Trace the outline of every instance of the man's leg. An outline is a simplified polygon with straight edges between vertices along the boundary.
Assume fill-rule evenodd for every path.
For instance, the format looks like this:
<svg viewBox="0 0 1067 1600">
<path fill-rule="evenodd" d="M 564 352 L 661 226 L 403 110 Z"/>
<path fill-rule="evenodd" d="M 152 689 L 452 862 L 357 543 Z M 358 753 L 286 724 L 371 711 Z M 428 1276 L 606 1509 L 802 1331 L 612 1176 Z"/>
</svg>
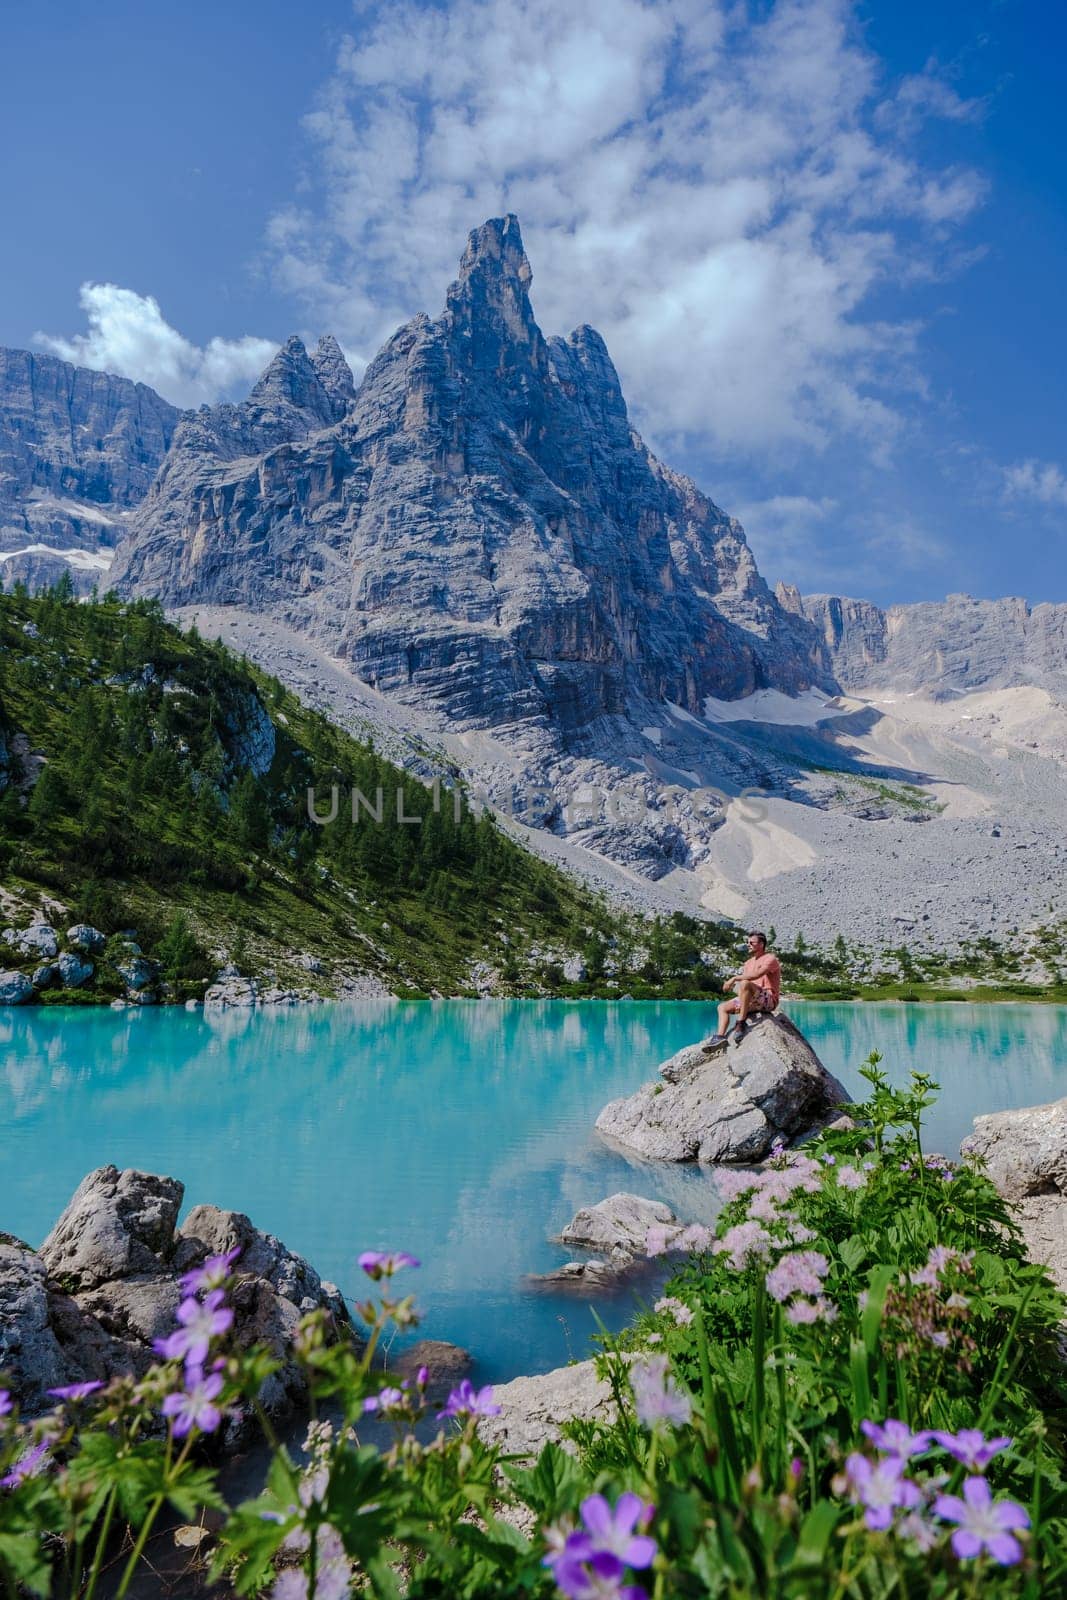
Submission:
<svg viewBox="0 0 1067 1600">
<path fill-rule="evenodd" d="M 727 1035 L 732 1022 L 733 1016 L 737 1011 L 739 1003 L 735 997 L 727 1001 L 718 1003 L 718 1011 L 717 1038 L 724 1039 Z"/>
<path fill-rule="evenodd" d="M 749 1013 L 753 1008 L 756 997 L 757 985 L 753 980 L 743 979 L 740 984 L 738 994 L 738 1029 L 743 1028 Z"/>
</svg>

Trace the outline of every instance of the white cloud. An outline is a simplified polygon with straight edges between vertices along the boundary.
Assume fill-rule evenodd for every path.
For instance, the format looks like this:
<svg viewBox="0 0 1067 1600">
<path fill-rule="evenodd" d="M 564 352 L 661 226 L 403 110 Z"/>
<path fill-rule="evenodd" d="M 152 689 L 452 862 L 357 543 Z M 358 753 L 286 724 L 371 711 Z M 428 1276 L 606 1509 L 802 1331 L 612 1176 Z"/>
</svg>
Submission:
<svg viewBox="0 0 1067 1600">
<path fill-rule="evenodd" d="M 878 62 L 860 39 L 849 0 L 778 0 L 754 22 L 749 8 L 720 0 L 453 0 L 445 9 L 403 1 L 359 7 L 359 34 L 346 40 L 306 125 L 315 152 L 305 197 L 273 218 L 269 242 L 279 283 L 304 297 L 316 320 L 366 359 L 397 323 L 419 310 L 438 311 L 469 228 L 508 209 L 519 215 L 536 275 L 534 295 L 540 322 L 553 332 L 590 320 L 604 333 L 639 416 L 651 416 L 658 435 L 683 434 L 725 449 L 820 444 L 844 431 L 884 448 L 900 425 L 894 394 L 901 383 L 915 390 L 916 328 L 875 317 L 869 299 L 882 286 L 935 275 L 959 244 L 950 236 L 983 197 L 983 181 L 968 169 L 933 170 L 913 152 L 911 133 L 931 115 L 961 121 L 976 114 L 932 69 L 883 89 Z"/>
<path fill-rule="evenodd" d="M 1061 508 L 1067 506 L 1067 476 L 1061 468 L 1051 463 L 1042 463 L 1032 459 L 1004 469 L 1004 487 L 1007 498 L 1034 500 L 1044 505 Z"/>
<path fill-rule="evenodd" d="M 67 361 L 97 370 L 112 372 L 148 384 L 173 403 L 185 407 L 209 403 L 246 389 L 257 378 L 278 347 L 273 341 L 249 336 L 234 341 L 215 337 L 204 348 L 198 347 L 167 323 L 156 299 L 116 285 L 85 282 L 78 297 L 88 321 L 88 331 L 69 338 L 37 332 L 34 341 Z"/>
</svg>

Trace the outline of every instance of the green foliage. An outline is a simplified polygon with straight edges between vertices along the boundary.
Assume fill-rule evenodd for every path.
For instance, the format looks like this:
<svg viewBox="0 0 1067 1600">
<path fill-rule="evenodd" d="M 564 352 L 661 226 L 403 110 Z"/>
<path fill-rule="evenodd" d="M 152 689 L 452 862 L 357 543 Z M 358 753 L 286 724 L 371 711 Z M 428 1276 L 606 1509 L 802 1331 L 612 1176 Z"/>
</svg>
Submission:
<svg viewBox="0 0 1067 1600">
<path fill-rule="evenodd" d="M 169 626 L 157 602 L 104 599 L 78 603 L 61 587 L 32 598 L 19 588 L 0 596 L 0 721 L 8 735 L 22 733 L 34 756 L 24 805 L 14 784 L 0 795 L 0 864 L 31 899 L 42 887 L 108 933 L 136 927 L 140 944 L 178 985 L 208 975 L 207 949 L 276 964 L 296 950 L 319 954 L 330 969 L 370 971 L 393 987 L 421 993 L 466 991 L 472 962 L 504 971 L 503 983 L 519 993 L 539 983 L 540 961 L 526 955 L 530 946 L 547 948 L 560 993 L 603 993 L 609 961 L 648 941 L 655 949 L 639 991 L 666 994 L 707 993 L 711 975 L 698 956 L 707 925 L 678 917 L 648 925 L 612 913 L 600 898 L 523 849 L 443 781 L 429 788 L 385 759 L 368 740 L 355 739 L 220 645 Z M 584 949 L 589 973 L 577 990 L 562 981 L 562 960 Z M 247 764 L 249 728 L 261 733 L 269 716 L 275 751 L 260 742 L 255 772 Z M 337 820 L 321 826 L 308 815 L 311 789 L 321 816 L 332 790 L 338 795 Z M 106 1000 L 106 989 L 93 984 L 84 993 Z"/>
</svg>

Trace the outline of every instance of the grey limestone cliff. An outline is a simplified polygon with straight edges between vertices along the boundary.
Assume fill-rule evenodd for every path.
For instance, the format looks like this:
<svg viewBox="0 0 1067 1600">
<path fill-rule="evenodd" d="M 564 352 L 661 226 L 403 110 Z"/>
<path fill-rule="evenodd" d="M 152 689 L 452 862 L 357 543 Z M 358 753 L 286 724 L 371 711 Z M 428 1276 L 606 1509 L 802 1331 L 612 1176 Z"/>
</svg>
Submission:
<svg viewBox="0 0 1067 1600">
<path fill-rule="evenodd" d="M 168 603 L 222 603 L 266 610 L 324 640 L 373 686 L 436 714 L 444 725 L 477 727 L 538 723 L 564 737 L 600 718 L 625 714 L 637 700 L 670 701 L 698 714 L 706 694 L 734 697 L 766 684 L 790 690 L 830 678 L 811 624 L 780 606 L 759 576 L 740 527 L 685 478 L 656 461 L 630 424 L 617 375 L 600 335 L 584 325 L 565 338 L 544 338 L 529 302 L 531 273 L 514 216 L 490 221 L 472 233 L 441 317 L 417 316 L 390 339 L 350 394 L 339 350 L 326 340 L 312 359 L 291 339 L 244 406 L 214 408 L 181 422 L 157 482 L 125 532 L 113 577 L 121 591 L 157 595 Z"/>
<path fill-rule="evenodd" d="M 1032 606 L 1021 598 L 977 599 L 965 594 L 952 594 L 943 601 L 896 605 L 884 610 L 867 601 L 832 595 L 800 596 L 795 589 L 779 584 L 778 597 L 782 605 L 815 624 L 837 679 L 845 689 L 893 688 L 908 691 L 929 687 L 947 693 L 1028 684 L 1067 688 L 1067 604 L 1041 603 Z"/>
<path fill-rule="evenodd" d="M 0 576 L 7 584 L 20 578 L 34 588 L 69 571 L 79 589 L 86 590 L 105 574 L 125 517 L 143 498 L 170 445 L 181 413 L 148 387 L 117 376 L 76 367 L 51 356 L 0 347 Z"/>
</svg>

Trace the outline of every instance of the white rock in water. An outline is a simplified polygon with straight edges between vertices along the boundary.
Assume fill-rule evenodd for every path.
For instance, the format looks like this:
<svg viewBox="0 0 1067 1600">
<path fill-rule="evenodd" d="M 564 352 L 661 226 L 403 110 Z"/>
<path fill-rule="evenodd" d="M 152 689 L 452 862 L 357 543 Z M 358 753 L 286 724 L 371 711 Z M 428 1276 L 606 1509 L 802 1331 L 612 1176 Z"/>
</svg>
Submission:
<svg viewBox="0 0 1067 1600">
<path fill-rule="evenodd" d="M 849 1099 L 843 1087 L 823 1066 L 803 1035 L 786 1017 L 764 1016 L 741 1042 L 710 1051 L 707 1041 L 684 1049 L 660 1067 L 665 1083 L 647 1083 L 632 1096 L 609 1103 L 597 1117 L 596 1128 L 605 1136 L 651 1159 L 735 1163 L 758 1161 L 768 1155 L 776 1138 L 787 1142 L 814 1129 L 825 1120 L 832 1107 Z"/>
<path fill-rule="evenodd" d="M 655 1226 L 677 1233 L 682 1232 L 682 1225 L 667 1204 L 624 1192 L 620 1192 L 592 1206 L 580 1209 L 562 1231 L 558 1240 L 563 1244 L 604 1251 L 622 1250 L 633 1256 L 644 1256 L 648 1228 Z"/>
</svg>

